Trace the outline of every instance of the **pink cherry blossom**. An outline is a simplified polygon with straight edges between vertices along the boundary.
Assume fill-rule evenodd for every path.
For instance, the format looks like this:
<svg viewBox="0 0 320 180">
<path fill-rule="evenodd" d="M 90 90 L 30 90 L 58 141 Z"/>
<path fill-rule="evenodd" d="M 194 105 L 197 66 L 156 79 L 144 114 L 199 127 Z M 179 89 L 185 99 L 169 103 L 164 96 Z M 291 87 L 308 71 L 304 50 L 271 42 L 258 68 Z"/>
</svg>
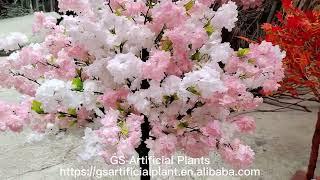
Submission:
<svg viewBox="0 0 320 180">
<path fill-rule="evenodd" d="M 119 112 L 115 110 L 110 109 L 112 110 L 108 111 L 108 112 L 102 120 L 101 118 L 101 123 L 106 127 L 112 127 L 116 125 L 119 114 Z"/>
<path fill-rule="evenodd" d="M 117 9 L 122 7 L 120 6 L 124 6 L 126 2 L 126 0 L 110 0 L 110 4 L 111 8 L 116 10 Z"/>
<path fill-rule="evenodd" d="M 11 106 L 4 102 L 0 101 L 0 130 L 3 131 L 9 129 L 12 131 L 17 132 L 21 132 L 24 126 L 28 124 L 29 122 L 29 115 L 30 103 L 26 101 L 21 103 L 20 105 L 11 105 Z"/>
<path fill-rule="evenodd" d="M 209 122 L 206 126 L 201 129 L 204 135 L 215 137 L 217 137 L 221 136 L 222 133 L 220 127 L 220 122 L 216 120 Z"/>
<path fill-rule="evenodd" d="M 133 17 L 134 16 L 140 15 L 141 13 L 146 14 L 148 8 L 147 7 L 143 1 L 129 1 L 125 3 L 125 8 L 124 15 Z"/>
<path fill-rule="evenodd" d="M 170 53 L 162 51 L 154 51 L 156 52 L 152 52 L 152 56 L 150 58 L 143 66 L 143 74 L 144 78 L 148 78 L 153 79 L 159 81 L 165 76 L 165 74 L 170 62 Z"/>
<path fill-rule="evenodd" d="M 203 27 L 196 27 L 189 25 L 185 25 L 183 26 L 179 26 L 171 30 L 165 32 L 164 36 L 168 37 L 173 44 L 173 48 L 177 51 L 183 50 L 187 51 L 191 44 L 192 49 L 195 50 L 201 47 L 205 42 L 208 38 L 208 36 Z"/>
<path fill-rule="evenodd" d="M 241 144 L 239 141 L 240 140 L 234 140 L 234 141 L 231 145 L 232 148 L 228 147 L 229 146 L 224 147 L 221 151 L 222 158 L 234 167 L 239 168 L 243 168 L 247 167 L 251 165 L 255 154 L 251 148 L 249 146 Z"/>
<path fill-rule="evenodd" d="M 88 5 L 86 3 L 88 2 L 85 0 L 59 0 L 58 7 L 59 5 L 59 10 L 62 11 L 66 11 L 71 10 L 79 13 L 81 12 L 85 13 L 89 11 Z"/>
<path fill-rule="evenodd" d="M 151 29 L 155 32 L 160 32 L 161 30 L 164 26 L 167 28 L 172 29 L 184 23 L 187 18 L 186 13 L 184 7 L 179 6 L 168 0 L 164 0 L 166 1 L 163 1 L 151 10 L 151 12 L 153 20 L 151 24 L 150 23 Z"/>
<path fill-rule="evenodd" d="M 90 111 L 88 111 L 85 107 L 81 107 L 77 112 L 77 119 L 78 117 L 77 124 L 80 126 L 85 126 L 91 118 L 91 114 Z"/>
<path fill-rule="evenodd" d="M 232 122 L 236 127 L 239 132 L 246 133 L 251 133 L 255 131 L 256 127 L 255 121 L 254 118 L 253 118 L 249 116 L 238 116 L 240 117 L 232 118 Z"/>
<path fill-rule="evenodd" d="M 63 79 L 71 79 L 76 76 L 76 66 L 74 60 L 70 57 L 68 55 L 65 51 L 60 51 L 58 55 L 58 57 L 56 61 L 57 68 L 53 68 L 54 73 L 59 77 Z"/>
<path fill-rule="evenodd" d="M 163 135 L 159 137 L 159 138 L 154 141 L 151 141 L 151 144 L 149 144 L 149 145 L 151 149 L 155 154 L 156 156 L 160 157 L 164 156 L 165 157 L 169 157 L 173 155 L 175 153 L 177 144 L 177 137 L 171 134 L 169 135 Z M 150 143 L 150 141 L 148 142 Z"/>
<path fill-rule="evenodd" d="M 192 132 L 190 133 L 188 133 L 178 139 L 179 144 L 186 154 L 194 158 L 198 158 L 204 156 L 208 156 L 210 151 L 214 148 L 213 144 L 209 141 L 213 141 L 207 137 L 198 133 Z"/>
<path fill-rule="evenodd" d="M 126 98 L 129 92 L 127 89 L 123 88 L 122 89 L 116 90 L 117 91 L 109 89 L 99 98 L 102 103 L 105 107 L 115 108 L 117 107 L 117 103 L 122 100 Z"/>
<path fill-rule="evenodd" d="M 56 19 L 50 16 L 46 17 L 44 13 L 42 12 L 35 12 L 34 15 L 35 18 L 32 28 L 33 33 L 36 33 L 42 30 L 43 29 L 47 29 L 54 28 L 56 23 Z"/>
<path fill-rule="evenodd" d="M 83 60 L 83 61 L 87 59 L 89 56 L 88 52 L 84 47 L 83 45 L 75 45 L 77 46 L 72 46 L 68 51 L 68 55 L 74 58 L 79 60 Z"/>
<path fill-rule="evenodd" d="M 70 44 L 70 39 L 63 34 L 59 33 L 58 34 L 50 35 L 47 36 L 45 40 L 45 45 L 46 43 L 47 47 L 50 51 L 55 57 L 58 55 L 59 51 L 60 51 L 64 48 L 68 47 Z"/>
<path fill-rule="evenodd" d="M 199 0 L 199 3 L 203 4 L 207 6 L 208 6 L 215 3 L 216 0 Z"/>
<path fill-rule="evenodd" d="M 272 80 L 270 79 L 268 80 L 267 80 L 263 83 L 262 88 L 263 86 L 263 91 L 266 93 L 268 93 L 276 91 L 280 86 L 279 82 L 278 84 L 276 80 Z"/>
</svg>

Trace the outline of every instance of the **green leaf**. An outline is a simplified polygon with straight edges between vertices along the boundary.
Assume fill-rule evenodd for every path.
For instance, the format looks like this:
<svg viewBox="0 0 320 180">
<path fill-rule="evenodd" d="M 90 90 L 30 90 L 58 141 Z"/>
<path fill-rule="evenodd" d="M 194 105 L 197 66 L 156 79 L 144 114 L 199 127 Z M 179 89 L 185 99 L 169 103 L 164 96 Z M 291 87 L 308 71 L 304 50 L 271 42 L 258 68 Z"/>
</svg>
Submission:
<svg viewBox="0 0 320 180">
<path fill-rule="evenodd" d="M 178 93 L 174 93 L 171 97 L 174 99 L 172 100 L 179 100 L 179 98 L 177 94 Z"/>
<path fill-rule="evenodd" d="M 171 41 L 168 39 L 164 40 L 163 40 L 161 44 L 162 48 L 162 50 L 166 51 L 170 51 L 171 50 L 173 45 Z"/>
<path fill-rule="evenodd" d="M 148 0 L 146 4 L 147 7 L 152 8 L 157 4 L 151 0 Z"/>
<path fill-rule="evenodd" d="M 196 95 L 201 96 L 200 92 L 196 90 L 196 87 L 192 86 L 191 86 L 186 89 L 186 90 Z"/>
<path fill-rule="evenodd" d="M 48 60 L 46 61 L 50 64 L 55 64 L 56 60 L 57 59 L 53 56 L 50 56 Z"/>
<path fill-rule="evenodd" d="M 78 69 L 77 67 L 76 70 L 77 76 L 81 77 L 82 73 L 82 68 Z"/>
<path fill-rule="evenodd" d="M 120 121 L 118 122 L 118 126 L 120 129 L 120 133 L 125 136 L 128 136 L 129 132 L 129 130 L 125 122 L 124 121 Z"/>
<path fill-rule="evenodd" d="M 167 105 L 172 103 L 173 101 L 178 100 L 179 100 L 179 98 L 177 94 L 177 93 L 172 94 L 174 95 L 167 95 L 163 96 L 163 104 Z"/>
<path fill-rule="evenodd" d="M 70 128 L 71 127 L 77 124 L 77 120 L 73 120 L 75 121 L 70 121 L 69 124 Z"/>
<path fill-rule="evenodd" d="M 195 3 L 195 1 L 194 0 L 190 0 L 189 2 L 184 5 L 184 6 L 187 12 L 188 11 L 191 9 L 192 9 L 192 8 Z"/>
<path fill-rule="evenodd" d="M 61 119 L 65 117 L 66 117 L 66 115 L 61 113 L 59 113 L 58 118 Z"/>
<path fill-rule="evenodd" d="M 163 104 L 167 105 L 168 103 L 169 105 L 170 100 L 170 96 L 166 95 L 164 96 L 163 97 Z"/>
<path fill-rule="evenodd" d="M 238 52 L 237 53 L 238 58 L 239 57 L 243 57 L 247 55 L 250 51 L 249 48 L 239 48 Z"/>
<path fill-rule="evenodd" d="M 127 113 L 127 111 L 122 107 L 121 106 L 119 102 L 117 102 L 117 110 L 121 113 L 119 114 L 126 115 Z"/>
<path fill-rule="evenodd" d="M 201 55 L 199 51 L 197 50 L 191 57 L 191 59 L 199 62 L 201 58 Z"/>
<path fill-rule="evenodd" d="M 178 128 L 183 129 L 183 128 L 187 128 L 188 127 L 188 123 L 186 122 L 182 122 L 178 124 Z"/>
<path fill-rule="evenodd" d="M 77 110 L 74 108 L 69 108 L 67 112 L 68 112 L 68 114 L 73 116 L 77 116 Z"/>
<path fill-rule="evenodd" d="M 256 59 L 250 58 L 252 59 L 248 59 L 248 63 L 251 64 L 255 64 L 256 63 Z"/>
<path fill-rule="evenodd" d="M 39 114 L 44 114 L 44 111 L 41 106 L 42 106 L 42 103 L 38 101 L 34 100 L 32 102 L 31 110 L 32 110 Z"/>
<path fill-rule="evenodd" d="M 115 14 L 118 16 L 121 16 L 122 14 L 122 8 L 119 8 L 115 10 Z"/>
<path fill-rule="evenodd" d="M 72 90 L 78 91 L 82 91 L 83 89 L 83 83 L 80 77 L 76 78 L 75 77 L 72 81 Z"/>
<path fill-rule="evenodd" d="M 239 77 L 240 79 L 244 79 L 248 78 L 248 75 L 244 73 L 245 74 L 240 74 Z"/>
<path fill-rule="evenodd" d="M 209 37 L 210 36 L 213 34 L 214 30 L 213 26 L 209 23 L 211 22 L 208 22 L 204 27 L 204 28 L 206 31 Z"/>
</svg>

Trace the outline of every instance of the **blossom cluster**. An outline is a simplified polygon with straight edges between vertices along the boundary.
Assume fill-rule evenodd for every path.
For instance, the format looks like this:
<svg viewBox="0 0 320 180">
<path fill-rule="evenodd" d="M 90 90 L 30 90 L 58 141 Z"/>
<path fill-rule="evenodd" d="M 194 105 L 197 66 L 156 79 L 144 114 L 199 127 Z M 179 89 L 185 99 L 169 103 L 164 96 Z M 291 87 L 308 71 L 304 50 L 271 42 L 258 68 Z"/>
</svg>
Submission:
<svg viewBox="0 0 320 180">
<path fill-rule="evenodd" d="M 2 103 L 0 107 L 0 120 L 1 130 L 21 131 L 23 127 L 28 125 L 36 132 L 42 134 L 55 127 L 61 130 L 67 130 L 73 128 L 84 129 L 83 146 L 84 151 L 79 154 L 85 160 L 101 155 L 109 164 L 110 156 L 123 156 L 128 158 L 134 154 L 135 150 L 141 143 L 141 124 L 148 121 L 151 129 L 146 144 L 156 156 L 172 156 L 177 150 L 193 157 L 207 156 L 214 151 L 218 152 L 227 163 L 239 168 L 249 166 L 254 160 L 254 151 L 239 139 L 242 134 L 255 132 L 255 121 L 251 116 L 237 115 L 243 111 L 256 109 L 262 102 L 262 98 L 257 96 L 258 92 L 270 93 L 279 87 L 278 83 L 283 77 L 282 60 L 285 55 L 278 47 L 266 41 L 259 44 L 251 44 L 249 48 L 233 50 L 228 42 L 222 42 L 222 28 L 232 31 L 237 20 L 237 5 L 233 2 L 224 3 L 216 12 L 211 6 L 214 1 L 201 0 L 179 1 L 175 2 L 164 0 L 156 3 L 140 0 L 135 1 L 123 0 L 59 0 L 59 6 L 62 11 L 72 10 L 77 16 L 64 16 L 61 24 L 41 13 L 36 13 L 36 20 L 33 28 L 34 32 L 45 36 L 43 42 L 24 47 L 21 51 L 11 54 L 6 62 L 0 65 L 0 74 L 1 86 L 15 89 L 28 96 L 21 110 L 16 110 L 15 106 L 9 106 Z"/>
<path fill-rule="evenodd" d="M 244 9 L 255 8 L 256 8 L 262 5 L 264 1 L 265 0 L 234 0 L 234 2 L 235 2 Z M 220 0 L 224 3 L 228 2 L 230 0 Z"/>
<path fill-rule="evenodd" d="M 319 89 L 320 89 L 320 49 L 314 47 L 319 47 L 320 43 L 320 11 L 314 10 L 305 12 L 294 6 L 293 0 L 282 0 L 282 5 L 285 16 L 280 12 L 277 13 L 277 23 L 267 23 L 263 25 L 263 29 L 265 32 L 265 39 L 270 42 L 278 44 L 283 49 L 287 52 L 288 56 L 283 61 L 285 65 L 284 67 L 286 76 L 281 83 L 281 92 L 288 92 L 294 96 L 298 96 L 301 88 L 308 88 L 318 100 L 320 97 Z"/>
</svg>

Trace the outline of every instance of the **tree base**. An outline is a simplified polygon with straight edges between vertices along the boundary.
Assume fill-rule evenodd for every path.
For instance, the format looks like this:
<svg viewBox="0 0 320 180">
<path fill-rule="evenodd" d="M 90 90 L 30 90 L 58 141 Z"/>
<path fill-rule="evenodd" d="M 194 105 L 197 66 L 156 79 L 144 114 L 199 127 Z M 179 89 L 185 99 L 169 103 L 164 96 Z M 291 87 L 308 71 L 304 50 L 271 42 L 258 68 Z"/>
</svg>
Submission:
<svg viewBox="0 0 320 180">
<path fill-rule="evenodd" d="M 306 175 L 308 180 L 311 180 L 314 175 L 315 170 L 317 165 L 318 156 L 319 152 L 320 138 L 320 109 L 318 113 L 318 118 L 317 120 L 315 129 L 312 140 L 312 144 L 310 156 L 308 168 L 307 175 Z"/>
<path fill-rule="evenodd" d="M 306 171 L 299 170 L 297 171 L 296 172 L 291 179 L 292 180 L 307 180 L 307 175 Z M 313 178 L 316 180 L 320 180 L 320 177 L 315 177 L 317 178 Z"/>
</svg>

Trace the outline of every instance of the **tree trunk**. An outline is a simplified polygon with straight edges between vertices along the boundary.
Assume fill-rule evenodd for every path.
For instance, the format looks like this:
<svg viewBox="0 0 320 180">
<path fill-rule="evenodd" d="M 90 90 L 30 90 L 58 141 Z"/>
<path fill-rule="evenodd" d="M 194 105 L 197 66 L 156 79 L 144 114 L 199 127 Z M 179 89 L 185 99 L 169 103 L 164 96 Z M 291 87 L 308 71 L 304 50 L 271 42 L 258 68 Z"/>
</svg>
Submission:
<svg viewBox="0 0 320 180">
<path fill-rule="evenodd" d="M 53 1 L 55 0 L 49 0 L 50 10 L 50 12 L 53 12 L 54 10 L 54 2 Z"/>
<path fill-rule="evenodd" d="M 272 20 L 276 11 L 278 3 L 278 1 L 274 1 L 273 3 L 270 11 L 267 19 L 267 23 L 270 23 Z"/>
<path fill-rule="evenodd" d="M 294 3 L 297 7 L 303 10 L 312 10 L 316 8 L 320 5 L 320 1 L 318 0 L 295 0 Z"/>
<path fill-rule="evenodd" d="M 141 143 L 138 148 L 136 148 L 137 153 L 139 154 L 140 164 L 140 171 L 142 175 L 141 175 L 140 179 L 143 180 L 150 180 L 149 169 L 149 165 L 148 154 L 150 149 L 146 147 L 145 139 L 146 141 L 149 137 L 150 127 L 149 121 L 148 123 L 148 118 L 145 117 L 144 119 L 144 123 L 141 124 L 141 128 L 142 134 Z"/>
<path fill-rule="evenodd" d="M 35 0 L 35 11 L 39 11 L 39 2 L 38 1 L 40 0 Z"/>
<path fill-rule="evenodd" d="M 310 10 L 311 0 L 306 0 L 302 6 L 302 9 L 305 10 Z"/>
<path fill-rule="evenodd" d="M 315 129 L 312 141 L 312 145 L 311 150 L 309 162 L 307 176 L 307 180 L 310 180 L 314 178 L 314 172 L 316 168 L 318 156 L 319 151 L 320 137 L 320 108 L 318 114 L 318 118 L 317 120 Z"/>
</svg>

